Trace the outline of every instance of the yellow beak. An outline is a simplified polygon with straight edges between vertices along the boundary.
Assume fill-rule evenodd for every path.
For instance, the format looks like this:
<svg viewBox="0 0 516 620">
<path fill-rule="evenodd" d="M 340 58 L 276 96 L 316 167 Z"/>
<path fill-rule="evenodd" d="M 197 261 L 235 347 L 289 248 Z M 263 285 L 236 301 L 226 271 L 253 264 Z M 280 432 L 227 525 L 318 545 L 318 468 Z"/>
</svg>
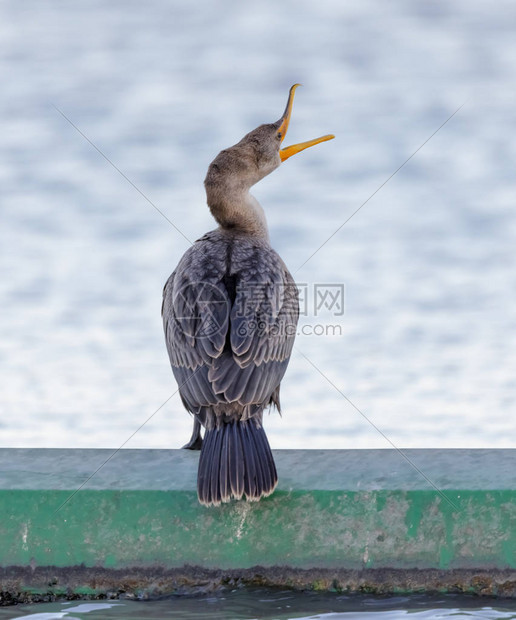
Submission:
<svg viewBox="0 0 516 620">
<path fill-rule="evenodd" d="M 280 149 L 279 154 L 282 162 L 284 161 L 293 155 L 305 149 L 325 141 L 332 140 L 335 136 L 331 134 L 293 145 Z M 285 138 L 289 125 L 291 116 L 294 98 L 294 94 L 299 84 L 295 84 L 290 88 L 289 96 L 284 114 L 281 118 L 281 124 L 277 132 L 281 134 L 281 142 Z"/>
</svg>

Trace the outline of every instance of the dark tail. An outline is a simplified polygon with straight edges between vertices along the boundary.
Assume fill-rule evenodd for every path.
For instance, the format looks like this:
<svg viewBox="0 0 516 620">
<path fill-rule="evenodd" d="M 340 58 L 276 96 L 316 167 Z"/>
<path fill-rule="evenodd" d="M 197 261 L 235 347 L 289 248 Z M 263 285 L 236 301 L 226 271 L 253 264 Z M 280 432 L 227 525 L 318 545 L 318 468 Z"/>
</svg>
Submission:
<svg viewBox="0 0 516 620">
<path fill-rule="evenodd" d="M 208 505 L 218 505 L 222 502 L 228 502 L 231 498 L 240 499 L 245 495 L 247 501 L 257 501 L 263 496 L 269 496 L 274 490 L 277 483 L 277 472 L 270 447 L 264 429 L 251 419 L 247 421 L 235 421 L 205 432 L 198 469 L 198 497 L 201 504 Z"/>
</svg>

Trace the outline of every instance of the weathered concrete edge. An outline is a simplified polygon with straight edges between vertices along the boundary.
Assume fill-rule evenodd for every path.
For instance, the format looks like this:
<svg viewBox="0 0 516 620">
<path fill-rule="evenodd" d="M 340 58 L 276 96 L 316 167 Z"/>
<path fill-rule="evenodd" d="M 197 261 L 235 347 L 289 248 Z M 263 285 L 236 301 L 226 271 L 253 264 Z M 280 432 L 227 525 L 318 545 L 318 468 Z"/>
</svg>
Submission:
<svg viewBox="0 0 516 620">
<path fill-rule="evenodd" d="M 295 569 L 288 567 L 255 567 L 243 570 L 211 570 L 199 567 L 187 566 L 180 569 L 147 568 L 117 569 L 93 568 L 77 566 L 64 568 L 48 567 L 9 567 L 0 569 L 0 605 L 61 600 L 88 599 L 112 599 L 125 598 L 142 600 L 165 596 L 200 595 L 235 587 L 267 587 L 355 594 L 461 593 L 487 597 L 516 598 L 516 570 L 459 569 L 455 570 L 419 569 L 369 569 L 355 570 L 333 569 Z"/>
<path fill-rule="evenodd" d="M 400 490 L 427 490 L 432 488 L 428 480 L 441 490 L 516 490 L 516 449 L 403 449 L 403 456 L 395 449 L 359 450 L 273 450 L 279 477 L 279 490 L 336 490 L 345 491 Z M 113 457 L 115 449 L 25 449 L 0 448 L 0 490 L 21 490 L 74 491 L 80 487 L 90 490 L 121 490 L 195 491 L 199 453 L 185 450 L 122 449 Z"/>
</svg>

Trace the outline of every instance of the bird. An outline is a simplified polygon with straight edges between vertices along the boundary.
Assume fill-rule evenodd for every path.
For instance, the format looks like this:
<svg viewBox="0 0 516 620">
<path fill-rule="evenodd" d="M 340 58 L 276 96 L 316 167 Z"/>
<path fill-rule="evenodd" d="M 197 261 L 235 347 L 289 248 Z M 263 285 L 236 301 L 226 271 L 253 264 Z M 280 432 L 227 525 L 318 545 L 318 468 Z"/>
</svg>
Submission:
<svg viewBox="0 0 516 620">
<path fill-rule="evenodd" d="M 285 110 L 279 121 L 261 125 L 244 136 L 237 144 L 221 151 L 209 166 L 204 183 L 208 207 L 219 226 L 197 240 L 185 253 L 163 288 L 162 317 L 167 351 L 183 405 L 194 417 L 192 437 L 183 448 L 200 451 L 197 481 L 198 501 L 205 506 L 217 506 L 232 499 L 254 501 L 271 494 L 277 485 L 278 477 L 273 455 L 263 427 L 263 411 L 272 406 L 280 412 L 280 384 L 288 365 L 295 337 L 299 313 L 298 291 L 293 278 L 280 256 L 271 246 L 265 213 L 258 201 L 249 192 L 251 187 L 276 169 L 293 154 L 335 137 L 331 135 L 281 148 L 290 123 L 295 91 L 300 84 L 294 84 L 290 89 Z"/>
</svg>

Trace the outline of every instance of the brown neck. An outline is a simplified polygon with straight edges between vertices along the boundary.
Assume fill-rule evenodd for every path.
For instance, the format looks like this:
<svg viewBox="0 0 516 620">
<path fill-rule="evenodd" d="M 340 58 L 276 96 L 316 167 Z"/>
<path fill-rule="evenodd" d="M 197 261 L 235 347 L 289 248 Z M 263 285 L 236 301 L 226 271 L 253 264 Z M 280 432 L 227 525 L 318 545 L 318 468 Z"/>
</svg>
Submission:
<svg viewBox="0 0 516 620">
<path fill-rule="evenodd" d="M 212 214 L 222 229 L 242 233 L 261 238 L 269 239 L 268 229 L 264 211 L 256 199 L 251 195 L 246 187 L 227 179 L 214 184 L 206 183 L 207 201 Z"/>
</svg>

